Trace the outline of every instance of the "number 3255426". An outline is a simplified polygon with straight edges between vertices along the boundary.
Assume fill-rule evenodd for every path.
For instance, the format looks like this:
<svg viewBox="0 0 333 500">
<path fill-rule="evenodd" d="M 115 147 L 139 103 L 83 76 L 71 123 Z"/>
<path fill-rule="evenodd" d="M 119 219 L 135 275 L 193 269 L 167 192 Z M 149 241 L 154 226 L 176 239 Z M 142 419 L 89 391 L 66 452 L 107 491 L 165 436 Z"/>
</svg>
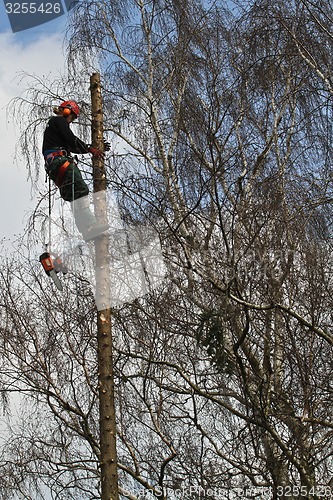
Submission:
<svg viewBox="0 0 333 500">
<path fill-rule="evenodd" d="M 5 5 L 7 14 L 57 14 L 61 13 L 61 3 L 48 3 L 24 2 L 22 3 L 6 3 Z"/>
</svg>

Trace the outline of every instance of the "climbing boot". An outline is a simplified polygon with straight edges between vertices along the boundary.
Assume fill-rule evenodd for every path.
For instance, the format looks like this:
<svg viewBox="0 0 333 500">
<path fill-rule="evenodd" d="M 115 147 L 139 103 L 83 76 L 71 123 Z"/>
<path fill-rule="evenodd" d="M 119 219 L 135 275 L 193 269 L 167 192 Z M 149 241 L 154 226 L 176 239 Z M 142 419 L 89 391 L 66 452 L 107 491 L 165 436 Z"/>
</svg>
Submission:
<svg viewBox="0 0 333 500">
<path fill-rule="evenodd" d="M 94 224 L 82 233 L 83 239 L 86 241 L 90 241 L 96 239 L 106 233 L 106 232 L 109 228 L 109 224 Z"/>
<path fill-rule="evenodd" d="M 71 204 L 72 211 L 75 219 L 76 225 L 78 229 L 82 235 L 84 240 L 87 241 L 93 240 L 97 238 L 103 234 L 109 229 L 109 224 L 99 223 L 90 208 L 90 203 L 89 196 L 84 196 L 73 201 Z"/>
</svg>

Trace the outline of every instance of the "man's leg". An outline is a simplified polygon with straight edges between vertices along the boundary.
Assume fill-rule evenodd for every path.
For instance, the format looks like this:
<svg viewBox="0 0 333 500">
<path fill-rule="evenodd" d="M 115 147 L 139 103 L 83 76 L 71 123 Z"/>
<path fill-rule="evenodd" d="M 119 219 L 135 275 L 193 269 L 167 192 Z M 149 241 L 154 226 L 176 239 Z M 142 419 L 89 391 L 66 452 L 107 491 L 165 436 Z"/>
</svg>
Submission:
<svg viewBox="0 0 333 500">
<path fill-rule="evenodd" d="M 70 165 L 66 169 L 63 179 L 62 185 L 60 187 L 60 193 L 62 198 L 67 201 L 72 201 L 85 196 L 88 196 L 89 192 L 89 188 L 83 179 L 80 171 L 78 167 L 71 161 Z"/>
<path fill-rule="evenodd" d="M 90 209 L 89 190 L 83 179 L 80 171 L 75 164 L 71 163 L 67 168 L 64 178 L 64 181 L 60 189 L 60 192 L 63 199 L 71 202 L 71 207 L 74 217 L 76 225 L 85 240 L 88 241 L 97 237 L 104 233 L 109 227 L 107 224 L 98 224 L 95 216 Z"/>
</svg>

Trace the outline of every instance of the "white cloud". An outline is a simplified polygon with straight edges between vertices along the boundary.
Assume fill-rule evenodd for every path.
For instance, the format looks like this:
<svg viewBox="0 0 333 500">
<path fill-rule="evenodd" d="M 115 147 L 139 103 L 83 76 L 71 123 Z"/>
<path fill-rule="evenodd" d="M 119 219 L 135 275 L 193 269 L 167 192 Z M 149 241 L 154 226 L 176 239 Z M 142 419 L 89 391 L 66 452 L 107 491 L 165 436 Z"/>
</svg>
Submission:
<svg viewBox="0 0 333 500">
<path fill-rule="evenodd" d="M 11 99 L 20 95 L 24 89 L 24 81 L 20 81 L 19 77 L 20 73 L 25 72 L 39 76 L 48 75 L 48 79 L 53 77 L 57 78 L 64 68 L 63 39 L 59 34 L 42 37 L 29 43 L 18 42 L 14 34 L 8 33 L 0 33 L 0 51 L 2 58 L 0 72 L 0 107 L 1 111 L 0 142 L 1 159 L 0 166 L 0 211 L 1 215 L 0 230 L 0 239 L 13 239 L 14 235 L 22 233 L 28 212 L 33 208 L 37 200 L 31 200 L 31 187 L 27 179 L 27 172 L 24 158 L 14 162 L 14 155 L 19 133 L 6 109 Z"/>
</svg>

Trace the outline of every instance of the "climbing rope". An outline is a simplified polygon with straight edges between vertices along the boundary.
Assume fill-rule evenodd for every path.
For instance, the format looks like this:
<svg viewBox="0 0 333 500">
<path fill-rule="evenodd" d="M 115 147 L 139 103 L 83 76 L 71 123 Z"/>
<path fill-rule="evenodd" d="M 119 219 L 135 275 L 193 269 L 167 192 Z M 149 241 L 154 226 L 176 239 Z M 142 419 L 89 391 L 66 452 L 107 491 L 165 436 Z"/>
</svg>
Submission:
<svg viewBox="0 0 333 500">
<path fill-rule="evenodd" d="M 51 180 L 49 176 L 48 179 L 48 244 L 46 244 L 46 252 L 47 250 L 50 254 L 51 252 L 52 234 L 51 232 L 52 228 L 51 213 L 52 215 L 51 198 Z"/>
<path fill-rule="evenodd" d="M 73 237 L 72 241 L 74 242 L 73 248 L 75 253 L 77 247 L 74 240 L 75 230 L 75 183 L 74 185 L 75 179 L 75 167 L 77 164 L 77 157 L 76 157 L 74 158 L 73 158 L 72 181 L 72 216 L 73 214 L 72 221 L 72 233 Z M 76 297 L 77 307 L 79 307 L 80 302 L 79 297 L 80 295 L 79 282 L 77 270 L 76 260 L 76 255 L 73 255 L 73 271 L 75 283 Z"/>
</svg>

